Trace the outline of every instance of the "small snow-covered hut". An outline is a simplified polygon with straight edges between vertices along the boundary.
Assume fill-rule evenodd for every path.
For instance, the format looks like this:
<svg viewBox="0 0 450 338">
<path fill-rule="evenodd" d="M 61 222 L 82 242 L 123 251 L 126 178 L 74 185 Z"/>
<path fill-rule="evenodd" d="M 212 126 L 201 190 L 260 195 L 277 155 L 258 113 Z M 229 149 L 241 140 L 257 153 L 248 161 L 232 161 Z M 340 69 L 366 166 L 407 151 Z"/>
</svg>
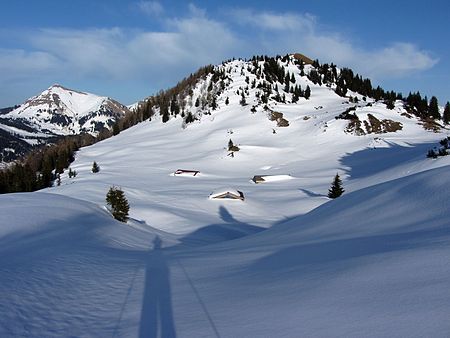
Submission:
<svg viewBox="0 0 450 338">
<path fill-rule="evenodd" d="M 174 172 L 175 177 L 176 176 L 197 176 L 200 172 L 201 171 L 193 170 L 189 170 L 179 169 Z"/>
<path fill-rule="evenodd" d="M 234 200 L 240 200 L 244 201 L 244 196 L 243 192 L 238 190 L 232 189 L 221 189 L 223 190 L 216 191 L 210 194 L 209 199 L 215 199 Z"/>
<path fill-rule="evenodd" d="M 265 182 L 264 175 L 255 175 L 252 179 L 253 182 L 257 184 L 260 183 Z"/>
<path fill-rule="evenodd" d="M 255 175 L 252 179 L 253 182 L 257 184 L 260 183 L 268 182 L 272 182 L 288 180 L 292 179 L 293 177 L 289 175 Z"/>
</svg>

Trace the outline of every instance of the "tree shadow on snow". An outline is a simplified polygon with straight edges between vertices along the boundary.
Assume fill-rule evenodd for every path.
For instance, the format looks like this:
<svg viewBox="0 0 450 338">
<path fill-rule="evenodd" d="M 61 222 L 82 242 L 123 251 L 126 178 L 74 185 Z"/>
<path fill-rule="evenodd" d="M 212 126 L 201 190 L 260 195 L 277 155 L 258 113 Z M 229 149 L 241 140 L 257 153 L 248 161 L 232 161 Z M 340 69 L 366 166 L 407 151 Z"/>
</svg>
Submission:
<svg viewBox="0 0 450 338">
<path fill-rule="evenodd" d="M 187 235 L 180 239 L 181 243 L 195 246 L 211 244 L 240 238 L 260 232 L 265 229 L 260 227 L 241 222 L 233 217 L 224 206 L 219 206 L 219 217 L 226 223 L 213 224 L 203 227 Z"/>
<path fill-rule="evenodd" d="M 316 193 L 312 191 L 305 189 L 300 188 L 299 190 L 305 194 L 309 197 L 327 197 L 327 195 Z"/>
</svg>

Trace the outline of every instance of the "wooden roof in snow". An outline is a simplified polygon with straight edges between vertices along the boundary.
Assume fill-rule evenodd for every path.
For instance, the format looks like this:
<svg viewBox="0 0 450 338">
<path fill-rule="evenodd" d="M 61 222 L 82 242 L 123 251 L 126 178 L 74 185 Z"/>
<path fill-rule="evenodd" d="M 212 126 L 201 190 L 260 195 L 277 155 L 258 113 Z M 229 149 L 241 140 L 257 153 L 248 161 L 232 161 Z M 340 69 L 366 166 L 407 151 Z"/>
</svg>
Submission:
<svg viewBox="0 0 450 338">
<path fill-rule="evenodd" d="M 209 197 L 211 199 L 219 199 L 236 200 L 240 200 L 244 201 L 244 195 L 242 191 L 231 189 L 227 190 L 222 190 L 217 192 L 213 192 Z"/>
<path fill-rule="evenodd" d="M 174 173 L 174 175 L 182 175 L 195 176 L 199 174 L 201 172 L 197 170 L 189 170 L 181 169 L 177 169 Z"/>
</svg>

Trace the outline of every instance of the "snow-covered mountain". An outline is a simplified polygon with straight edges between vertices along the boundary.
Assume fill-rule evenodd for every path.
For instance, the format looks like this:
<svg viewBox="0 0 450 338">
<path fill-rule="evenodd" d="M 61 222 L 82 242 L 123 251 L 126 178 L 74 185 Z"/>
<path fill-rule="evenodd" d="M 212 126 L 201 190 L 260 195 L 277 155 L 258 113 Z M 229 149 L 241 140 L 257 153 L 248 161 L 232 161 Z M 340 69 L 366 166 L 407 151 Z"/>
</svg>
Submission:
<svg viewBox="0 0 450 338">
<path fill-rule="evenodd" d="M 420 111 L 406 99 L 394 92 L 387 92 L 379 87 L 373 89 L 370 80 L 362 78 L 348 69 L 341 69 L 332 64 L 319 65 L 299 53 L 290 56 L 272 58 L 264 57 L 254 57 L 251 61 L 235 60 L 225 62 L 220 65 L 206 67 L 182 81 L 174 88 L 139 103 L 135 109 L 146 112 L 150 115 L 159 114 L 164 121 L 182 116 L 185 127 L 189 123 L 202 120 L 202 117 L 211 115 L 215 111 L 220 111 L 229 106 L 256 115 L 264 114 L 271 120 L 274 130 L 288 126 L 300 117 L 304 121 L 313 120 L 315 126 L 320 125 L 324 131 L 336 120 L 342 120 L 341 126 L 343 132 L 357 135 L 380 134 L 399 131 L 410 126 L 419 125 L 428 130 L 439 131 L 443 127 L 428 115 L 428 111 Z"/>
<path fill-rule="evenodd" d="M 0 195 L 0 295 L 0 335 L 48 337 L 66 335 L 82 336 L 167 337 L 317 337 L 446 336 L 450 330 L 446 314 L 450 312 L 448 259 L 450 239 L 448 199 L 450 157 L 426 158 L 427 151 L 447 135 L 444 129 L 395 95 L 371 90 L 340 81 L 340 69 L 323 72 L 307 58 L 292 56 L 274 60 L 234 60 L 206 68 L 182 81 L 177 87 L 142 101 L 136 108 L 135 120 L 144 120 L 112 137 L 78 151 L 70 169 L 78 175 L 62 174 L 60 184 L 37 193 Z M 130 221 L 126 224 L 114 221 L 107 211 L 105 197 L 110 186 L 121 187 L 130 203 Z M 336 172 L 343 178 L 344 196 L 332 201 L 326 195 Z M 228 192 L 244 198 L 213 199 Z M 92 173 L 93 161 L 99 165 L 101 171 Z M 267 177 L 261 184 L 259 180 L 253 176 Z"/>
<path fill-rule="evenodd" d="M 53 85 L 42 93 L 29 99 L 24 103 L 13 110 L 0 115 L 0 128 L 4 143 L 0 144 L 4 160 L 11 159 L 21 155 L 33 145 L 44 143 L 53 138 L 84 133 L 96 135 L 104 128 L 110 129 L 117 120 L 121 118 L 129 111 L 127 107 L 110 98 L 65 88 L 60 85 Z M 19 139 L 26 150 L 15 146 Z"/>
<path fill-rule="evenodd" d="M 327 201 L 326 194 L 333 176 L 338 172 L 344 180 L 348 192 L 427 169 L 430 162 L 424 161 L 428 149 L 433 147 L 444 135 L 424 128 L 422 119 L 408 113 L 402 100 L 395 101 L 392 109 L 387 108 L 386 103 L 349 91 L 346 97 L 336 95 L 336 84 L 315 83 L 307 77 L 315 68 L 311 65 L 304 65 L 303 73 L 293 57 L 287 61 L 277 60 L 284 73 L 280 78 L 289 77 L 290 83 L 305 90 L 310 87 L 310 97 L 298 97 L 297 102 L 292 103 L 293 93 L 284 90 L 285 85 L 272 78 L 271 89 L 266 89 L 271 75 L 264 71 L 265 61 L 259 61 L 258 71 L 252 61 L 233 60 L 214 67 L 207 67 L 200 73 L 184 80 L 184 86 L 140 103 L 138 111 L 150 110 L 151 119 L 123 131 L 119 135 L 81 150 L 71 168 L 79 173 L 74 180 L 63 174 L 61 186 L 49 190 L 103 205 L 106 191 L 109 186 L 118 185 L 129 191 L 132 217 L 162 230 L 174 233 L 187 233 L 221 221 L 216 202 L 206 201 L 211 192 L 226 189 L 237 189 L 245 194 L 245 209 L 238 202 L 229 206 L 229 211 L 243 222 L 268 228 L 275 222 L 307 212 Z M 256 185 L 250 180 L 256 175 L 273 175 L 269 182 Z M 193 177 L 173 174 L 178 169 L 197 170 L 201 173 Z M 98 175 L 89 173 L 95 160 L 102 169 Z M 377 177 L 378 168 L 384 169 L 381 177 Z M 230 148 L 230 140 L 238 149 Z"/>
</svg>

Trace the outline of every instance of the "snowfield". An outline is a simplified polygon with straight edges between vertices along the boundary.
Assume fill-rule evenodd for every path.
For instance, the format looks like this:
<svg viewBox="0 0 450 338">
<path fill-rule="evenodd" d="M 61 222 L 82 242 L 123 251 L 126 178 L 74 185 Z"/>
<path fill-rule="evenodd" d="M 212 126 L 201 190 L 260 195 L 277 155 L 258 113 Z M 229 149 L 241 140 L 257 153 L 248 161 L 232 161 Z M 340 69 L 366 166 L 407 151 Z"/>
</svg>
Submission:
<svg viewBox="0 0 450 338">
<path fill-rule="evenodd" d="M 296 104 L 269 102 L 268 109 L 282 113 L 290 126 L 280 128 L 259 105 L 255 113 L 249 110 L 257 102 L 254 89 L 250 89 L 246 106 L 240 106 L 237 91 L 248 75 L 239 60 L 223 65 L 231 70 L 231 86 L 217 101 L 219 108 L 210 114 L 194 111 L 199 120 L 185 126 L 180 116 L 162 124 L 158 115 L 113 137 L 80 150 L 71 166 L 78 174 L 74 179 L 62 174 L 61 185 L 33 193 L 0 195 L 0 337 L 413 337 L 449 337 L 450 294 L 448 290 L 450 275 L 450 211 L 449 207 L 450 157 L 425 158 L 426 152 L 447 134 L 425 131 L 416 119 L 405 116 L 400 105 L 389 111 L 382 102 L 366 101 L 355 112 L 364 120 L 369 113 L 380 119 L 391 119 L 402 123 L 402 130 L 395 133 L 357 135 L 345 131 L 348 122 L 334 117 L 354 104 L 336 95 L 331 88 L 316 85 L 296 74 L 297 83 L 311 86 L 311 97 Z M 105 208 L 105 196 L 111 186 L 121 186 L 130 204 L 130 220 L 126 224 L 115 221 Z M 343 178 L 345 194 L 336 200 L 327 199 L 327 191 L 336 172 Z M 242 190 L 245 200 L 211 200 L 210 193 Z M 198 170 L 199 175 L 173 175 L 177 169 Z M 207 79 L 194 89 L 193 103 L 207 85 Z M 267 183 L 255 184 L 251 179 L 256 175 L 268 175 Z M 240 149 L 231 156 L 227 149 L 230 138 Z M 94 161 L 100 166 L 100 173 L 90 172 Z"/>
<path fill-rule="evenodd" d="M 173 236 L 134 221 L 127 225 L 116 222 L 103 210 L 90 203 L 53 194 L 37 193 L 1 196 L 1 231 L 0 335 L 44 337 L 79 336 L 156 337 L 159 332 L 164 337 L 237 337 L 280 337 L 309 336 L 314 337 L 447 336 L 449 331 L 450 296 L 448 292 L 450 244 L 448 193 L 442 186 L 450 183 L 449 167 L 443 167 L 353 192 L 329 202 L 307 214 L 277 225 L 266 231 L 235 219 L 226 204 L 219 207 L 222 223 L 212 224 L 185 236 Z"/>
</svg>

